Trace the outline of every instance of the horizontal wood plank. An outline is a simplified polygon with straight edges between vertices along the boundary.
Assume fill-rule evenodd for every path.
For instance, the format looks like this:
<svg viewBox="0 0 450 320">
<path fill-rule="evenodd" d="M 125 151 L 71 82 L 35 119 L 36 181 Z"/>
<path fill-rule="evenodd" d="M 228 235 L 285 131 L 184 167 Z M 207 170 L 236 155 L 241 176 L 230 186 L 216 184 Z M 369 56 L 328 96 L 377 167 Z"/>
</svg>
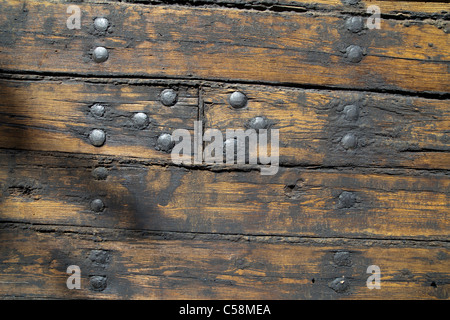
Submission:
<svg viewBox="0 0 450 320">
<path fill-rule="evenodd" d="M 363 299 L 449 299 L 449 248 L 432 247 L 421 248 L 411 245 L 394 246 L 377 243 L 339 243 L 304 240 L 298 243 L 273 243 L 214 239 L 167 240 L 164 235 L 138 234 L 125 236 L 120 233 L 102 233 L 100 242 L 97 231 L 44 227 L 19 227 L 12 229 L 3 229 L 0 235 L 0 295 L 5 298 L 125 299 Z M 81 290 L 67 290 L 66 283 L 69 276 L 66 272 L 69 265 L 78 265 L 81 271 Z M 378 265 L 381 273 L 380 289 L 369 290 L 366 285 L 369 265 Z M 100 291 L 92 288 L 93 277 L 99 277 L 106 282 Z M 337 287 L 332 284 L 337 280 L 345 282 L 345 286 Z"/>
<path fill-rule="evenodd" d="M 407 27 L 401 21 L 385 20 L 382 29 L 365 30 L 360 34 L 347 31 L 345 18 L 326 15 L 311 15 L 295 13 L 280 13 L 218 8 L 198 8 L 170 6 L 158 6 L 152 7 L 133 4 L 79 4 L 83 12 L 83 23 L 80 30 L 67 28 L 67 4 L 44 1 L 28 1 L 25 6 L 20 0 L 0 2 L 4 14 L 0 19 L 0 69 L 14 72 L 37 72 L 124 76 L 167 77 L 294 84 L 379 90 L 393 90 L 444 93 L 448 92 L 448 81 L 449 43 L 445 28 L 419 21 Z M 110 31 L 105 35 L 96 34 L 92 25 L 93 18 L 100 15 L 109 17 L 112 25 Z M 92 60 L 93 48 L 104 45 L 109 51 L 109 59 L 101 64 Z M 353 62 L 346 56 L 351 45 L 361 46 L 363 54 L 361 62 Z"/>
<path fill-rule="evenodd" d="M 195 0 L 188 0 L 183 2 L 191 5 L 203 5 L 207 4 L 212 5 L 234 6 L 239 8 L 248 9 L 264 10 L 285 11 L 295 11 L 302 12 L 306 11 L 323 10 L 366 14 L 369 6 L 375 5 L 379 7 L 382 15 L 391 15 L 394 19 L 397 15 L 399 18 L 408 17 L 419 17 L 424 18 L 429 17 L 436 18 L 440 18 L 448 16 L 450 9 L 450 5 L 444 1 L 417 1 L 413 0 L 409 1 L 387 0 L 257 0 L 202 0 L 200 4 Z M 147 4 L 178 4 L 180 1 L 172 0 L 119 0 L 123 2 Z M 87 2 L 94 2 L 97 0 L 90 0 Z M 109 0 L 113 2 L 117 2 L 117 0 Z"/>
<path fill-rule="evenodd" d="M 31 150 L 97 154 L 145 158 L 154 161 L 170 161 L 170 154 L 158 149 L 157 138 L 164 133 L 170 133 L 176 129 L 193 129 L 193 123 L 198 117 L 198 91 L 195 87 L 181 86 L 173 86 L 179 97 L 175 106 L 167 107 L 160 102 L 161 92 L 170 86 L 135 84 L 103 83 L 72 81 L 45 81 L 0 80 L 0 133 L 0 147 Z M 94 146 L 89 139 L 89 133 L 95 129 L 102 129 L 106 134 L 105 144 L 99 147 Z M 140 111 L 149 117 L 149 125 L 143 128 L 135 125 L 133 116 Z M 98 115 L 92 111 L 91 107 L 98 103 L 104 106 L 104 114 Z"/>
<path fill-rule="evenodd" d="M 231 85 L 202 88 L 202 100 L 204 104 L 205 129 L 220 129 L 225 138 L 226 129 L 247 129 L 252 119 L 256 117 L 264 117 L 268 125 L 267 129 L 279 129 L 280 165 L 345 166 L 395 167 L 450 169 L 450 109 L 448 100 L 436 100 L 360 92 L 304 90 L 258 86 Z M 249 100 L 245 108 L 234 108 L 230 106 L 229 97 L 235 90 L 245 94 Z M 349 147 L 342 142 L 346 135 L 354 135 L 356 144 Z"/>
<path fill-rule="evenodd" d="M 286 235 L 293 236 L 441 240 L 448 240 L 449 221 L 448 216 L 450 204 L 449 200 L 450 180 L 448 175 L 426 173 L 418 174 L 393 170 L 384 173 L 371 170 L 320 170 L 283 168 L 274 176 L 262 176 L 259 171 L 214 172 L 202 169 L 189 170 L 172 166 L 150 166 L 127 160 L 115 161 L 107 157 L 92 158 L 57 156 L 19 152 L 1 153 L 0 180 L 2 188 L 0 215 L 2 221 L 147 230 L 228 234 Z M 98 212 L 91 208 L 91 202 L 96 199 L 102 200 L 104 208 Z M 97 170 L 105 170 L 102 175 Z"/>
</svg>

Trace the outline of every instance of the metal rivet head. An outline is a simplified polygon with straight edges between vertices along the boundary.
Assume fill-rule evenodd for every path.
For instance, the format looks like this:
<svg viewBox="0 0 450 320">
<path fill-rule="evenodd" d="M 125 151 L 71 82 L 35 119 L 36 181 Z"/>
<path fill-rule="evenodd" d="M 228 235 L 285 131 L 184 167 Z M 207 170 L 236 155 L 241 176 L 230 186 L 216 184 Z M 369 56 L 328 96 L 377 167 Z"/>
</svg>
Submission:
<svg viewBox="0 0 450 320">
<path fill-rule="evenodd" d="M 166 106 L 172 106 L 176 104 L 178 97 L 178 95 L 176 91 L 172 89 L 166 89 L 161 92 L 160 99 L 161 103 Z"/>
<path fill-rule="evenodd" d="M 362 48 L 359 46 L 355 45 L 351 45 L 346 48 L 345 55 L 346 57 L 350 62 L 357 63 L 361 61 L 364 53 Z"/>
<path fill-rule="evenodd" d="M 265 129 L 269 126 L 269 121 L 264 117 L 259 116 L 252 118 L 249 122 L 249 127 L 256 130 Z"/>
<path fill-rule="evenodd" d="M 107 286 L 107 280 L 105 276 L 92 276 L 90 279 L 90 289 L 94 291 L 103 291 Z"/>
<path fill-rule="evenodd" d="M 93 170 L 92 175 L 96 180 L 106 180 L 107 176 L 108 176 L 108 172 L 106 168 L 104 167 L 98 167 Z"/>
<path fill-rule="evenodd" d="M 167 133 L 164 133 L 160 135 L 157 140 L 157 149 L 163 151 L 167 152 L 171 150 L 173 147 L 175 143 L 174 142 L 171 135 Z"/>
<path fill-rule="evenodd" d="M 148 116 L 144 113 L 140 112 L 133 114 L 132 121 L 134 126 L 139 129 L 143 129 L 147 127 L 149 124 L 149 120 Z"/>
<path fill-rule="evenodd" d="M 351 17 L 346 20 L 346 28 L 350 31 L 354 33 L 356 33 L 362 31 L 364 27 L 364 22 L 362 18 L 363 17 L 355 16 L 353 17 Z"/>
<path fill-rule="evenodd" d="M 93 199 L 95 200 L 91 201 L 90 206 L 91 210 L 97 213 L 101 212 L 103 211 L 105 207 L 103 201 L 100 199 Z"/>
<path fill-rule="evenodd" d="M 359 115 L 359 110 L 358 106 L 354 105 L 348 105 L 344 107 L 343 111 L 345 119 L 349 121 L 355 121 L 358 119 Z"/>
<path fill-rule="evenodd" d="M 347 291 L 350 287 L 349 281 L 343 277 L 339 277 L 341 278 L 337 278 L 328 284 L 328 286 L 336 292 L 339 293 L 343 293 Z"/>
<path fill-rule="evenodd" d="M 94 21 L 94 26 L 97 31 L 104 32 L 108 29 L 109 23 L 108 19 L 107 19 L 103 17 L 97 17 Z"/>
<path fill-rule="evenodd" d="M 229 100 L 230 105 L 234 108 L 244 108 L 247 104 L 248 99 L 246 95 L 244 93 L 237 91 L 235 92 L 234 92 L 230 95 Z"/>
<path fill-rule="evenodd" d="M 92 145 L 98 147 L 102 146 L 105 142 L 106 138 L 106 135 L 104 131 L 103 130 L 95 129 L 91 131 L 89 135 L 89 139 Z"/>
<path fill-rule="evenodd" d="M 342 139 L 341 142 L 344 148 L 347 149 L 352 149 L 356 148 L 357 144 L 357 139 L 355 135 L 351 133 L 347 133 Z"/>
<path fill-rule="evenodd" d="M 338 266 L 344 266 L 348 267 L 352 265 L 351 257 L 349 252 L 345 251 L 338 251 L 340 252 L 336 252 L 333 258 L 334 263 Z"/>
<path fill-rule="evenodd" d="M 93 104 L 95 105 L 91 106 L 90 110 L 93 115 L 98 117 L 102 117 L 104 114 L 105 110 L 105 106 L 104 106 L 100 104 Z"/>
<path fill-rule="evenodd" d="M 341 193 L 339 197 L 339 202 L 338 207 L 341 208 L 348 208 L 352 207 L 355 203 L 356 201 L 356 197 L 353 193 L 346 191 L 345 191 Z"/>
<path fill-rule="evenodd" d="M 102 47 L 96 47 L 93 52 L 93 60 L 98 63 L 99 63 L 103 62 L 107 60 L 109 56 L 108 50 L 106 48 Z"/>
</svg>

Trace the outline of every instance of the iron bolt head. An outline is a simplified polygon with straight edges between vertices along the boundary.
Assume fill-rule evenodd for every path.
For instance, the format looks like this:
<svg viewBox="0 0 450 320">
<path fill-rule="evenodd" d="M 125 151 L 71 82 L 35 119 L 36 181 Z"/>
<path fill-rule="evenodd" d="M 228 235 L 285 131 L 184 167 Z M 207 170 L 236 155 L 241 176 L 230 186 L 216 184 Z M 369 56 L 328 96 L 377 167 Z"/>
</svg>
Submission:
<svg viewBox="0 0 450 320">
<path fill-rule="evenodd" d="M 178 97 L 178 95 L 176 91 L 172 89 L 166 89 L 161 92 L 160 99 L 161 103 L 165 106 L 172 106 L 176 104 Z"/>
<path fill-rule="evenodd" d="M 358 106 L 354 105 L 348 105 L 344 107 L 343 111 L 345 119 L 349 121 L 355 121 L 358 119 L 359 115 L 359 110 Z"/>
<path fill-rule="evenodd" d="M 108 176 L 108 172 L 106 168 L 104 167 L 98 167 L 94 169 L 92 173 L 93 177 L 97 180 L 106 180 L 107 176 Z"/>
<path fill-rule="evenodd" d="M 235 92 L 234 92 L 230 95 L 229 100 L 230 105 L 234 108 L 244 108 L 247 104 L 248 99 L 246 95 L 244 93 L 237 91 Z"/>
<path fill-rule="evenodd" d="M 145 113 L 141 112 L 137 112 L 139 113 L 135 113 L 132 118 L 132 121 L 135 127 L 139 129 L 143 129 L 147 127 L 149 124 L 149 119 L 148 117 Z"/>
<path fill-rule="evenodd" d="M 106 48 L 102 47 L 96 47 L 93 52 L 93 60 L 98 63 L 99 63 L 103 62 L 107 60 L 109 56 L 108 50 Z"/>
<path fill-rule="evenodd" d="M 90 289 L 94 291 L 103 291 L 107 286 L 107 280 L 105 276 L 92 276 L 90 279 Z"/>
<path fill-rule="evenodd" d="M 93 199 L 95 200 L 91 201 L 90 206 L 91 210 L 97 213 L 101 212 L 103 211 L 105 207 L 103 201 L 100 199 Z"/>
<path fill-rule="evenodd" d="M 346 28 L 350 31 L 354 33 L 357 33 L 363 30 L 364 26 L 364 22 L 362 18 L 363 17 L 356 16 L 355 16 L 348 18 L 346 21 Z"/>
<path fill-rule="evenodd" d="M 343 293 L 349 290 L 350 286 L 349 281 L 343 277 L 339 277 L 341 278 L 337 278 L 330 283 L 329 282 L 329 287 L 338 293 Z"/>
<path fill-rule="evenodd" d="M 357 144 L 357 139 L 355 135 L 351 133 L 347 133 L 342 139 L 341 142 L 344 148 L 347 149 L 352 149 L 356 148 Z"/>
<path fill-rule="evenodd" d="M 103 130 L 95 129 L 91 131 L 89 135 L 89 139 L 92 145 L 97 147 L 101 147 L 105 142 L 106 138 L 106 135 L 104 131 Z"/>
<path fill-rule="evenodd" d="M 173 147 L 175 143 L 174 142 L 171 135 L 167 133 L 164 133 L 160 135 L 157 140 L 157 149 L 163 151 L 167 152 L 171 150 Z"/>
<path fill-rule="evenodd" d="M 105 111 L 105 107 L 102 105 L 97 103 L 92 106 L 91 106 L 90 110 L 93 115 L 98 117 L 102 117 L 103 116 Z"/>
<path fill-rule="evenodd" d="M 346 48 L 345 55 L 350 62 L 357 63 L 361 61 L 363 57 L 364 53 L 362 48 L 359 46 L 355 45 L 351 45 Z"/>
<path fill-rule="evenodd" d="M 356 197 L 352 192 L 344 191 L 340 194 L 339 198 L 339 202 L 338 207 L 341 208 L 349 208 L 353 206 L 354 205 L 356 201 Z"/>
<path fill-rule="evenodd" d="M 269 122 L 265 117 L 258 116 L 253 118 L 249 121 L 249 127 L 256 130 L 265 129 L 267 129 Z"/>
<path fill-rule="evenodd" d="M 104 32 L 108 29 L 109 23 L 108 19 L 107 19 L 103 17 L 97 17 L 94 21 L 94 26 L 97 31 Z"/>
</svg>

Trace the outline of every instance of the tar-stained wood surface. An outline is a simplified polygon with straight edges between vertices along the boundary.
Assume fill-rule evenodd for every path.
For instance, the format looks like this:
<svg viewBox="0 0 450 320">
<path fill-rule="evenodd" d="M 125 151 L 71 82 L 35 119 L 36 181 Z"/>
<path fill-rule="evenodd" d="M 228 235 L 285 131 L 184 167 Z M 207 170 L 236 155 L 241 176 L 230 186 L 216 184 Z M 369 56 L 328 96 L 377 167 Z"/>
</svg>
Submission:
<svg viewBox="0 0 450 320">
<path fill-rule="evenodd" d="M 142 6 L 120 3 L 114 4 L 83 4 L 83 21 L 91 21 L 98 15 L 107 16 L 113 24 L 106 36 L 96 35 L 91 23 L 85 25 L 79 30 L 71 30 L 66 27 L 67 5 L 43 1 L 30 1 L 10 0 L 3 1 L 0 25 L 1 36 L 0 68 L 9 71 L 45 72 L 112 76 L 127 75 L 153 77 L 166 77 L 295 84 L 300 85 L 444 93 L 448 91 L 449 80 L 448 76 L 449 46 L 447 29 L 420 20 L 406 28 L 403 21 L 385 20 L 382 29 L 365 30 L 357 34 L 350 32 L 345 26 L 346 16 L 315 15 L 267 12 L 234 9 L 167 6 Z M 351 62 L 345 56 L 346 48 L 352 45 L 359 45 L 365 53 L 361 62 Z M 110 50 L 110 56 L 105 63 L 94 63 L 91 56 L 95 46 L 103 46 Z"/>
<path fill-rule="evenodd" d="M 0 282 L 0 292 L 5 297 L 60 298 L 62 293 L 68 298 L 146 299 L 256 299 L 348 299 L 356 296 L 366 299 L 389 299 L 393 297 L 407 299 L 445 299 L 449 297 L 448 271 L 450 266 L 448 258 L 449 250 L 433 246 L 411 246 L 391 247 L 388 242 L 376 241 L 364 244 L 355 244 L 350 241 L 330 243 L 313 240 L 287 243 L 271 243 L 262 237 L 241 238 L 232 236 L 209 239 L 203 236 L 187 235 L 185 239 L 169 239 L 174 235 L 164 234 L 153 236 L 137 232 L 87 232 L 83 229 L 63 228 L 56 230 L 39 226 L 30 228 L 1 230 L 0 239 L 0 278 L 11 283 L 6 286 Z M 82 290 L 64 290 L 67 277 L 65 270 L 72 264 L 78 264 L 82 271 Z M 384 270 L 381 290 L 370 290 L 366 288 L 367 266 L 375 264 Z M 90 277 L 101 276 L 106 278 L 107 288 L 101 292 L 90 291 Z M 340 277 L 349 283 L 347 288 L 336 293 L 331 282 Z M 91 238 L 103 240 L 96 243 Z"/>
<path fill-rule="evenodd" d="M 0 168 L 0 180 L 3 198 L 0 215 L 6 221 L 48 224 L 172 231 L 215 233 L 329 237 L 390 238 L 447 240 L 449 227 L 448 222 L 450 181 L 446 175 L 411 174 L 404 171 L 391 171 L 387 174 L 367 171 L 337 170 L 280 169 L 276 176 L 261 176 L 258 170 L 247 172 L 213 172 L 205 170 L 143 165 L 132 161 L 117 162 L 106 159 L 51 157 L 41 154 L 35 160 L 26 154 L 13 152 L 9 154 L 2 153 Z M 107 207 L 99 215 L 90 210 L 90 202 L 97 198 L 101 198 Z M 107 180 L 97 180 L 93 171 L 96 167 L 106 167 L 108 172 Z M 349 202 L 339 196 L 344 192 L 350 192 L 355 196 Z M 44 172 L 42 166 L 48 166 Z"/>
<path fill-rule="evenodd" d="M 0 0 L 0 299 L 449 299 L 450 128 L 448 2 L 327 0 L 211 0 L 182 2 L 169 0 L 89 0 L 84 2 Z M 280 168 L 274 176 L 263 176 L 256 165 L 173 164 L 169 153 L 158 150 L 156 140 L 160 134 L 184 128 L 192 132 L 196 120 L 203 122 L 203 129 L 246 129 L 253 116 L 265 116 L 273 129 L 280 129 Z M 381 8 L 381 28 L 354 33 L 346 28 L 346 20 L 353 16 L 368 18 L 367 7 L 374 4 Z M 68 4 L 81 7 L 81 30 L 69 30 L 66 25 Z M 67 290 L 67 266 L 78 265 L 81 269 L 81 290 Z M 367 268 L 373 264 L 381 268 L 381 290 L 367 289 Z M 347 61 L 344 51 L 348 45 L 359 45 L 366 51 L 360 63 Z M 246 107 L 236 110 L 229 105 L 229 95 L 237 89 L 249 97 Z M 107 132 L 104 146 L 92 147 L 87 136 L 93 128 Z M 162 90 L 175 89 L 179 100 L 170 108 L 159 102 Z M 104 45 L 111 54 L 105 63 L 92 62 L 92 49 Z M 151 122 L 145 129 L 137 129 L 130 118 L 137 112 L 146 112 Z M 91 24 L 97 16 L 106 16 L 111 24 L 107 33 L 96 32 Z M 354 149 L 344 149 L 341 138 L 350 132 L 358 139 Z M 96 102 L 105 105 L 105 113 L 98 117 L 89 110 Z M 92 200 L 101 199 L 106 207 L 99 213 L 90 209 Z M 97 290 L 91 283 L 96 276 L 105 281 L 105 287 Z M 345 106 L 355 105 L 358 115 L 346 117 Z"/>
</svg>

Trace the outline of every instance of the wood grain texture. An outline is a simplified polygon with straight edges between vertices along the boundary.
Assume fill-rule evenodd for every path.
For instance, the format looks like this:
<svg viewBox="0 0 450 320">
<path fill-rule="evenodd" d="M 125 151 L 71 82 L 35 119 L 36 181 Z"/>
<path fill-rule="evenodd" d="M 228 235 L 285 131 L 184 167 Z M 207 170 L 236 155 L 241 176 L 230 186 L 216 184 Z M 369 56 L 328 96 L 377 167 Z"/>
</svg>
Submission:
<svg viewBox="0 0 450 320">
<path fill-rule="evenodd" d="M 271 243 L 233 239 L 166 239 L 171 235 L 134 234 L 114 232 L 92 230 L 45 227 L 22 227 L 4 230 L 0 234 L 0 295 L 6 298 L 17 298 L 118 299 L 381 299 L 449 299 L 449 249 L 430 246 L 420 248 L 409 244 L 397 246 L 378 242 L 355 244 L 350 242 L 332 243 L 325 241 L 304 240 L 298 243 Z M 81 290 L 67 290 L 66 281 L 69 276 L 66 272 L 68 265 L 78 265 L 81 270 Z M 367 267 L 374 264 L 381 268 L 381 289 L 370 290 L 366 287 Z M 106 288 L 101 291 L 92 290 L 90 279 L 95 276 L 106 278 Z M 344 290 L 334 291 L 332 283 L 336 278 L 345 279 L 349 285 Z"/>
<path fill-rule="evenodd" d="M 98 154 L 144 158 L 166 162 L 170 161 L 170 153 L 156 150 L 158 136 L 163 133 L 170 133 L 176 129 L 193 129 L 193 123 L 198 117 L 198 89 L 186 86 L 172 86 L 178 93 L 178 100 L 175 106 L 166 107 L 159 101 L 161 92 L 169 87 L 140 83 L 134 85 L 115 83 L 100 83 L 71 80 L 59 81 L 39 81 L 5 80 L 0 82 L 0 117 L 2 124 L 0 128 L 0 146 L 4 148 Z M 106 143 L 100 147 L 93 146 L 89 140 L 89 133 L 94 129 L 103 129 L 106 134 Z M 137 128 L 131 119 L 136 112 L 144 112 L 149 116 L 150 124 L 144 129 Z M 103 116 L 97 116 L 91 112 L 91 107 L 99 102 L 106 107 Z"/>
<path fill-rule="evenodd" d="M 366 14 L 368 6 L 375 5 L 381 8 L 381 15 L 390 15 L 394 18 L 397 17 L 401 19 L 405 17 L 422 18 L 443 18 L 447 17 L 450 9 L 450 5 L 444 1 L 413 1 L 365 0 L 305 0 L 204 0 L 200 1 L 192 0 L 183 1 L 191 5 L 219 5 L 246 9 L 282 11 L 293 11 L 302 12 L 320 10 Z M 125 2 L 147 4 L 178 4 L 178 0 L 119 0 Z M 94 2 L 97 0 L 88 0 L 87 2 Z M 109 0 L 116 3 L 118 0 Z"/>
<path fill-rule="evenodd" d="M 15 0 L 1 2 L 3 13 L 0 22 L 0 69 L 11 71 L 82 74 L 89 75 L 166 77 L 258 82 L 380 90 L 392 90 L 443 93 L 448 92 L 449 80 L 448 76 L 449 46 L 447 30 L 419 20 L 407 27 L 401 21 L 385 20 L 381 30 L 365 30 L 360 35 L 348 31 L 345 26 L 345 17 L 336 17 L 325 15 L 310 16 L 305 14 L 264 12 L 217 8 L 199 8 L 168 6 L 149 7 L 130 4 L 81 4 L 83 12 L 83 22 L 81 30 L 69 30 L 66 25 L 67 15 L 67 4 L 37 1 L 28 1 L 25 6 L 22 1 Z M 100 15 L 107 16 L 113 25 L 105 37 L 96 34 L 92 25 L 93 18 Z M 344 54 L 349 45 L 359 45 L 366 54 L 359 63 L 351 62 Z M 109 59 L 103 63 L 92 62 L 92 50 L 98 46 L 104 46 L 110 51 Z"/>
<path fill-rule="evenodd" d="M 0 217 L 2 221 L 131 229 L 203 233 L 261 235 L 286 235 L 293 236 L 441 240 L 448 241 L 449 203 L 450 178 L 443 174 L 419 174 L 392 170 L 387 173 L 378 173 L 371 170 L 319 170 L 283 168 L 274 176 L 261 176 L 258 171 L 248 171 L 214 172 L 206 170 L 147 165 L 125 160 L 116 161 L 109 158 L 56 157 L 43 154 L 11 153 L 1 153 L 0 182 L 2 186 Z M 97 198 L 103 201 L 105 209 L 97 214 L 91 210 L 90 203 Z M 98 167 L 106 167 L 107 177 L 99 180 L 93 171 Z"/>
<path fill-rule="evenodd" d="M 194 130 L 194 120 L 202 120 L 206 128 L 220 129 L 225 138 L 226 129 L 245 129 L 251 119 L 256 116 L 264 116 L 272 123 L 271 128 L 280 129 L 280 162 L 281 166 L 306 165 L 310 166 L 401 167 L 421 169 L 450 169 L 449 135 L 450 119 L 448 100 L 437 100 L 380 94 L 354 92 L 273 88 L 265 86 L 224 86 L 211 83 L 202 85 L 201 94 L 202 114 L 199 115 L 199 100 L 196 86 L 184 84 L 171 85 L 180 94 L 176 106 L 164 107 L 159 100 L 160 92 L 167 87 L 143 82 L 129 85 L 124 79 L 122 83 L 98 83 L 81 79 L 63 80 L 19 80 L 5 79 L 0 81 L 0 119 L 3 124 L 0 128 L 0 147 L 18 149 L 108 155 L 116 157 L 133 157 L 161 163 L 172 163 L 170 153 L 156 150 L 158 136 L 163 133 L 172 133 L 177 129 Z M 229 96 L 236 88 L 248 95 L 249 101 L 246 108 L 234 109 L 228 103 Z M 107 136 L 105 144 L 101 147 L 93 147 L 89 141 L 88 136 L 92 129 L 103 129 Z M 132 124 L 132 116 L 137 112 L 144 112 L 150 117 L 150 125 L 142 131 Z M 348 133 L 354 134 L 358 140 L 356 148 L 347 150 L 342 146 L 341 139 Z M 103 116 L 95 116 L 89 108 L 96 103 L 103 103 L 106 109 Z M 354 105 L 358 110 L 356 119 L 348 119 L 345 112 L 346 105 Z"/>
<path fill-rule="evenodd" d="M 437 100 L 358 92 L 303 90 L 257 86 L 231 86 L 202 87 L 202 99 L 204 103 L 205 130 L 211 128 L 220 129 L 225 137 L 225 129 L 249 129 L 249 121 L 256 116 L 265 117 L 270 124 L 270 128 L 279 129 L 280 143 L 280 165 L 341 166 L 391 167 L 409 167 L 431 169 L 450 169 L 450 109 L 448 100 Z M 246 108 L 236 109 L 230 106 L 229 97 L 236 89 L 244 93 L 249 98 Z M 342 138 L 348 134 L 353 134 L 357 140 L 357 147 L 348 149 L 342 144 Z M 356 113 L 348 115 L 346 107 L 351 105 L 356 109 Z"/>
</svg>

